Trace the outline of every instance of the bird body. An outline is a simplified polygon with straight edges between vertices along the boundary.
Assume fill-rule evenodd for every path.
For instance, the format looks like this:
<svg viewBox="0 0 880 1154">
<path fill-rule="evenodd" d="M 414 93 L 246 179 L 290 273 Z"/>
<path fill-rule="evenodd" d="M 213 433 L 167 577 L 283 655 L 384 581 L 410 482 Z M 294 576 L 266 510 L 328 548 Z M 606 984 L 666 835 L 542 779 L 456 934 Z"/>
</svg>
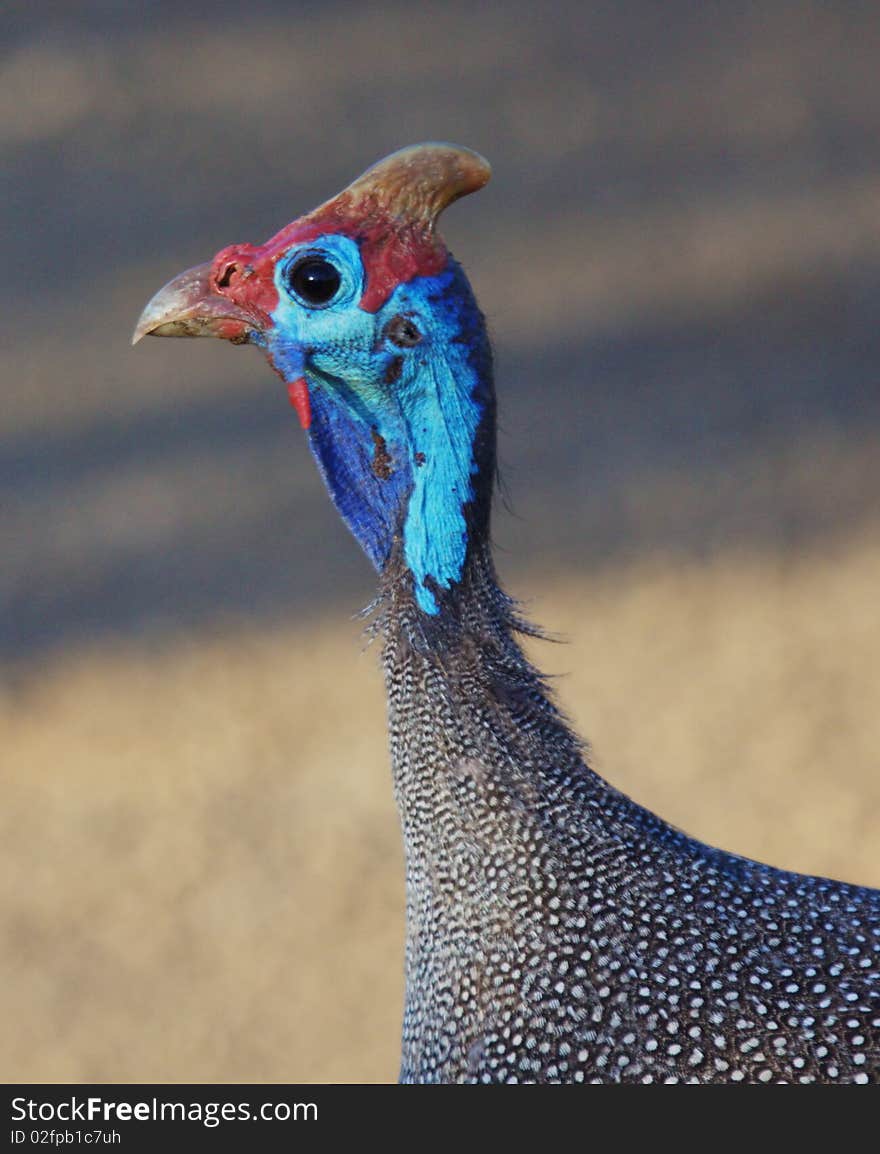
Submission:
<svg viewBox="0 0 880 1154">
<path fill-rule="evenodd" d="M 286 383 L 334 502 L 380 574 L 372 628 L 382 636 L 393 780 L 403 833 L 407 884 L 406 990 L 400 1077 L 404 1082 L 880 1082 L 880 891 L 784 872 L 701 844 L 636 804 L 599 777 L 516 639 L 527 627 L 497 583 L 488 541 L 495 463 L 495 406 L 491 351 L 468 281 L 435 232 L 436 217 L 452 200 L 485 184 L 489 166 L 473 153 L 447 145 L 424 145 L 390 156 L 336 197 L 260 246 L 234 246 L 167 285 L 146 308 L 135 335 L 215 335 L 260 346 Z"/>
</svg>

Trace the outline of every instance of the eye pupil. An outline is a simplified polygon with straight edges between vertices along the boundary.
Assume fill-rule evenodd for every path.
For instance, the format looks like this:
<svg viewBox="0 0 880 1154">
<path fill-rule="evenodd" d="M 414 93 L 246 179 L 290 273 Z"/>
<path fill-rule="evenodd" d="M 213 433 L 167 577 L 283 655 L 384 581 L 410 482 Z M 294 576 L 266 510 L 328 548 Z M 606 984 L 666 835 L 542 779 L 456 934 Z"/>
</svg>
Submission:
<svg viewBox="0 0 880 1154">
<path fill-rule="evenodd" d="M 316 305 L 327 304 L 335 295 L 340 287 L 341 279 L 339 271 L 328 261 L 320 257 L 307 257 L 295 265 L 290 274 L 290 285 L 294 292 L 307 304 Z"/>
</svg>

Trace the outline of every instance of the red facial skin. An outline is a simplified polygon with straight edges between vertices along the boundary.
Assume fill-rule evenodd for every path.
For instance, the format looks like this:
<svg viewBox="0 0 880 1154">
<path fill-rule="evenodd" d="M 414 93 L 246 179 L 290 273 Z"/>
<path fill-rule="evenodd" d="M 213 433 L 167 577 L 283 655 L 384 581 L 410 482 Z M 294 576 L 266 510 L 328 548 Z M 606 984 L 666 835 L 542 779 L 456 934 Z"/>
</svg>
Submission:
<svg viewBox="0 0 880 1154">
<path fill-rule="evenodd" d="M 264 331 L 271 323 L 270 317 L 279 302 L 274 280 L 274 266 L 293 248 L 307 244 L 323 235 L 341 233 L 354 239 L 359 245 L 366 276 L 365 290 L 358 305 L 367 312 L 376 312 L 399 285 L 419 276 L 435 275 L 443 269 L 447 259 L 446 246 L 417 222 L 412 224 L 395 221 L 377 207 L 354 220 L 341 214 L 344 205 L 333 202 L 316 213 L 288 225 L 262 246 L 243 244 L 227 246 L 216 255 L 212 263 L 213 290 L 253 315 L 258 327 Z M 243 325 L 237 331 L 241 337 L 245 330 Z"/>
<path fill-rule="evenodd" d="M 299 377 L 295 381 L 288 383 L 287 388 L 290 403 L 297 413 L 302 429 L 307 430 L 311 425 L 311 408 L 307 380 L 303 377 Z"/>
</svg>

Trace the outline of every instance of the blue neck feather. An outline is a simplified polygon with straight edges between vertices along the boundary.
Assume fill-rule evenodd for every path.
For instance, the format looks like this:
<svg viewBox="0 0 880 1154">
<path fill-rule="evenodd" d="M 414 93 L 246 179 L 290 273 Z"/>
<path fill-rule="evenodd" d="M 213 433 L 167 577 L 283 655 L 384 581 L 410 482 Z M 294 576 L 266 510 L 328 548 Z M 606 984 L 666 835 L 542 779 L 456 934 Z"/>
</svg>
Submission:
<svg viewBox="0 0 880 1154">
<path fill-rule="evenodd" d="M 431 307 L 432 328 L 429 352 L 415 378 L 400 392 L 413 459 L 413 481 L 403 530 L 404 558 L 413 575 L 416 599 L 421 608 L 430 615 L 439 612 L 437 592 L 449 588 L 462 577 L 471 532 L 475 529 L 468 521 L 467 511 L 476 499 L 482 465 L 475 451 L 478 431 L 491 394 L 491 372 L 487 358 L 474 356 L 475 345 L 486 344 L 483 323 L 469 290 L 462 292 L 465 279 L 456 265 L 440 276 L 423 283 Z"/>
<path fill-rule="evenodd" d="M 375 568 L 381 570 L 387 561 L 394 534 L 398 527 L 401 507 L 412 484 L 408 463 L 395 445 L 393 459 L 377 470 L 376 442 L 372 440 L 370 425 L 340 400 L 338 388 L 328 389 L 318 387 L 312 390 L 311 409 L 310 447 L 340 515 L 364 549 Z M 387 478 L 381 475 L 389 469 L 393 470 Z M 385 453 L 390 452 L 385 441 Z"/>
<path fill-rule="evenodd" d="M 323 370 L 310 375 L 312 406 L 311 449 L 339 512 L 377 569 L 382 570 L 390 557 L 395 537 L 401 536 L 404 561 L 411 574 L 417 605 L 430 616 L 440 613 L 443 593 L 460 581 L 474 536 L 486 533 L 494 458 L 494 401 L 490 352 L 482 318 L 459 265 L 452 261 L 439 276 L 418 279 L 398 288 L 376 318 L 380 326 L 401 313 L 417 318 L 423 341 L 401 357 L 399 348 L 381 354 L 400 365 L 398 377 L 382 389 L 352 386 Z"/>
</svg>

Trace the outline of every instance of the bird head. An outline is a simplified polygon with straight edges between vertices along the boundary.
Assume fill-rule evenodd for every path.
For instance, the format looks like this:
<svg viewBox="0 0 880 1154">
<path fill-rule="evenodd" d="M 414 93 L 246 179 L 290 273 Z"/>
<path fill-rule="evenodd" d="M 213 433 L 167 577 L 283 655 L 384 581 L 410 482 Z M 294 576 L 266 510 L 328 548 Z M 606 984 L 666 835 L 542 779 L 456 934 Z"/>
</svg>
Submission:
<svg viewBox="0 0 880 1154">
<path fill-rule="evenodd" d="M 482 187 L 491 176 L 488 163 L 472 151 L 446 144 L 425 144 L 398 151 L 375 165 L 334 198 L 288 225 L 263 245 L 238 244 L 225 247 L 211 261 L 178 275 L 154 296 L 141 315 L 134 336 L 213 336 L 259 346 L 284 383 L 335 505 L 377 569 L 383 570 L 393 558 L 408 570 L 417 604 L 427 615 L 440 613 L 443 598 L 461 579 L 469 546 L 486 531 L 494 461 L 494 399 L 490 351 L 484 323 L 467 280 L 436 231 L 437 217 L 453 201 Z"/>
</svg>

